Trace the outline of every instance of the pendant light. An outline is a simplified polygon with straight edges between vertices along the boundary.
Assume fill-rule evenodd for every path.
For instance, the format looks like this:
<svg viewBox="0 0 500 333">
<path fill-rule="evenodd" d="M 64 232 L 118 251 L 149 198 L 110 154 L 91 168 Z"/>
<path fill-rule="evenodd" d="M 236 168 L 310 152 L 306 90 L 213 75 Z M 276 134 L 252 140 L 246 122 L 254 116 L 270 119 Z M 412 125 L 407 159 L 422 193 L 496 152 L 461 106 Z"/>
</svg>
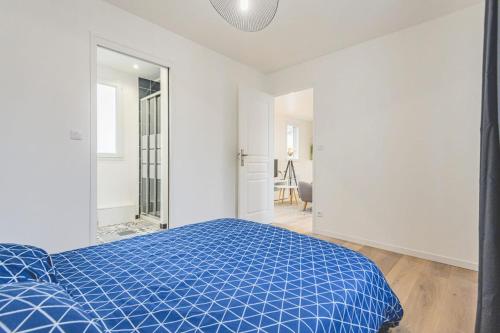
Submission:
<svg viewBox="0 0 500 333">
<path fill-rule="evenodd" d="M 217 12 L 229 23 L 240 30 L 248 32 L 254 32 L 259 31 L 268 26 L 275 17 L 278 7 L 279 0 L 209 0 Z"/>
</svg>

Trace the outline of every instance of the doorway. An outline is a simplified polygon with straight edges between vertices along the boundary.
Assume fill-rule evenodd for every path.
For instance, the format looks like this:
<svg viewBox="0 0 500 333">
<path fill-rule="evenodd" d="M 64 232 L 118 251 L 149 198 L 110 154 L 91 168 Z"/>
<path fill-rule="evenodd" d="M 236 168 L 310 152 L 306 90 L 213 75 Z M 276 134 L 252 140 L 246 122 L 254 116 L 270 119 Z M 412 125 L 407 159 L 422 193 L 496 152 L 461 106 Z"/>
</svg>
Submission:
<svg viewBox="0 0 500 333">
<path fill-rule="evenodd" d="M 274 116 L 274 213 L 273 223 L 301 232 L 313 232 L 313 226 L 313 162 L 313 153 L 314 93 L 312 88 L 275 97 Z"/>
<path fill-rule="evenodd" d="M 169 83 L 168 68 L 155 63 L 98 45 L 96 50 L 93 105 L 95 109 L 95 180 L 95 213 L 96 217 L 95 238 L 96 243 L 104 243 L 158 231 L 168 228 L 169 206 L 168 194 L 169 118 L 168 87 Z"/>
<path fill-rule="evenodd" d="M 309 233 L 313 231 L 313 181 L 314 93 L 312 88 L 276 97 L 247 87 L 239 87 L 238 121 L 238 194 L 237 201 L 238 205 L 237 216 L 240 218 L 263 223 L 271 223 L 300 232 Z"/>
</svg>

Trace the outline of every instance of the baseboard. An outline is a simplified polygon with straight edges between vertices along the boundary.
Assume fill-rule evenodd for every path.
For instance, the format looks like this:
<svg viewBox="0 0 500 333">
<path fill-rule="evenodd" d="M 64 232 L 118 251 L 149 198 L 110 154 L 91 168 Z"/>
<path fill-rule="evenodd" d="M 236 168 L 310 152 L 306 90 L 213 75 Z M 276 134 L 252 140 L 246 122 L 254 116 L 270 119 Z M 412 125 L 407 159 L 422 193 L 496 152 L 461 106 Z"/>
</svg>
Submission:
<svg viewBox="0 0 500 333">
<path fill-rule="evenodd" d="M 363 245 L 369 246 L 397 253 L 437 262 L 476 271 L 478 270 L 478 263 L 448 257 L 434 254 L 427 252 L 378 242 L 366 239 L 335 233 L 327 230 L 323 230 L 318 228 L 314 228 L 314 233 L 315 233 Z"/>
<path fill-rule="evenodd" d="M 104 226 L 130 222 L 135 220 L 135 216 L 137 213 L 137 207 L 134 205 L 124 205 L 120 206 L 108 207 L 98 208 L 97 211 L 98 226 Z"/>
</svg>

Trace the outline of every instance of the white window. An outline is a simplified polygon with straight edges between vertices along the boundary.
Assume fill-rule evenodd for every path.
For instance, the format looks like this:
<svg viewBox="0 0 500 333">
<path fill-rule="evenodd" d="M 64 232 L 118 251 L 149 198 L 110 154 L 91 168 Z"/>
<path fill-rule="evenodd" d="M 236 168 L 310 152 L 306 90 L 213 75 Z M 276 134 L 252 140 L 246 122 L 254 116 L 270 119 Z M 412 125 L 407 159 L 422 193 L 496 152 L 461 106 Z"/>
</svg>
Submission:
<svg viewBox="0 0 500 333">
<path fill-rule="evenodd" d="M 118 157 L 117 126 L 117 121 L 118 117 L 117 112 L 117 88 L 113 86 L 104 84 L 97 84 L 97 152 L 100 157 Z"/>
<path fill-rule="evenodd" d="M 287 125 L 287 153 L 289 158 L 294 159 L 298 159 L 299 157 L 299 128 L 295 126 L 291 125 Z"/>
</svg>

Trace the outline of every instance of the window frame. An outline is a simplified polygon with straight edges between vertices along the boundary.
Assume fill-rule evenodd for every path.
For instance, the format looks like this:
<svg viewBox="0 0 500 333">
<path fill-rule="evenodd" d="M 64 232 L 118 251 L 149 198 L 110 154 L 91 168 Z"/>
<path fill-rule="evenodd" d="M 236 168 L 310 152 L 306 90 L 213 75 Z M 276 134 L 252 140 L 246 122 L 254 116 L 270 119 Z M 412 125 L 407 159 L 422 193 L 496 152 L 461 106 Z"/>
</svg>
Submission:
<svg viewBox="0 0 500 333">
<path fill-rule="evenodd" d="M 293 160 L 299 160 L 299 156 L 300 138 L 300 133 L 299 126 L 295 125 L 296 124 L 287 123 L 286 128 L 286 150 L 287 158 Z M 292 129 L 293 143 L 292 143 L 294 151 L 294 153 L 292 157 L 289 156 L 288 153 L 289 144 L 288 139 L 288 132 L 290 126 Z"/>
<path fill-rule="evenodd" d="M 115 89 L 115 143 L 116 153 L 102 153 L 98 152 L 98 136 L 96 139 L 96 148 L 97 158 L 100 160 L 120 160 L 124 159 L 123 148 L 123 120 L 122 103 L 121 99 L 122 95 L 122 90 L 120 84 L 116 82 L 98 79 L 96 86 L 96 94 L 98 89 L 98 85 L 102 85 L 112 87 Z M 96 126 L 98 126 L 97 119 L 96 120 Z M 97 105 L 96 112 L 97 112 L 98 107 Z"/>
</svg>

